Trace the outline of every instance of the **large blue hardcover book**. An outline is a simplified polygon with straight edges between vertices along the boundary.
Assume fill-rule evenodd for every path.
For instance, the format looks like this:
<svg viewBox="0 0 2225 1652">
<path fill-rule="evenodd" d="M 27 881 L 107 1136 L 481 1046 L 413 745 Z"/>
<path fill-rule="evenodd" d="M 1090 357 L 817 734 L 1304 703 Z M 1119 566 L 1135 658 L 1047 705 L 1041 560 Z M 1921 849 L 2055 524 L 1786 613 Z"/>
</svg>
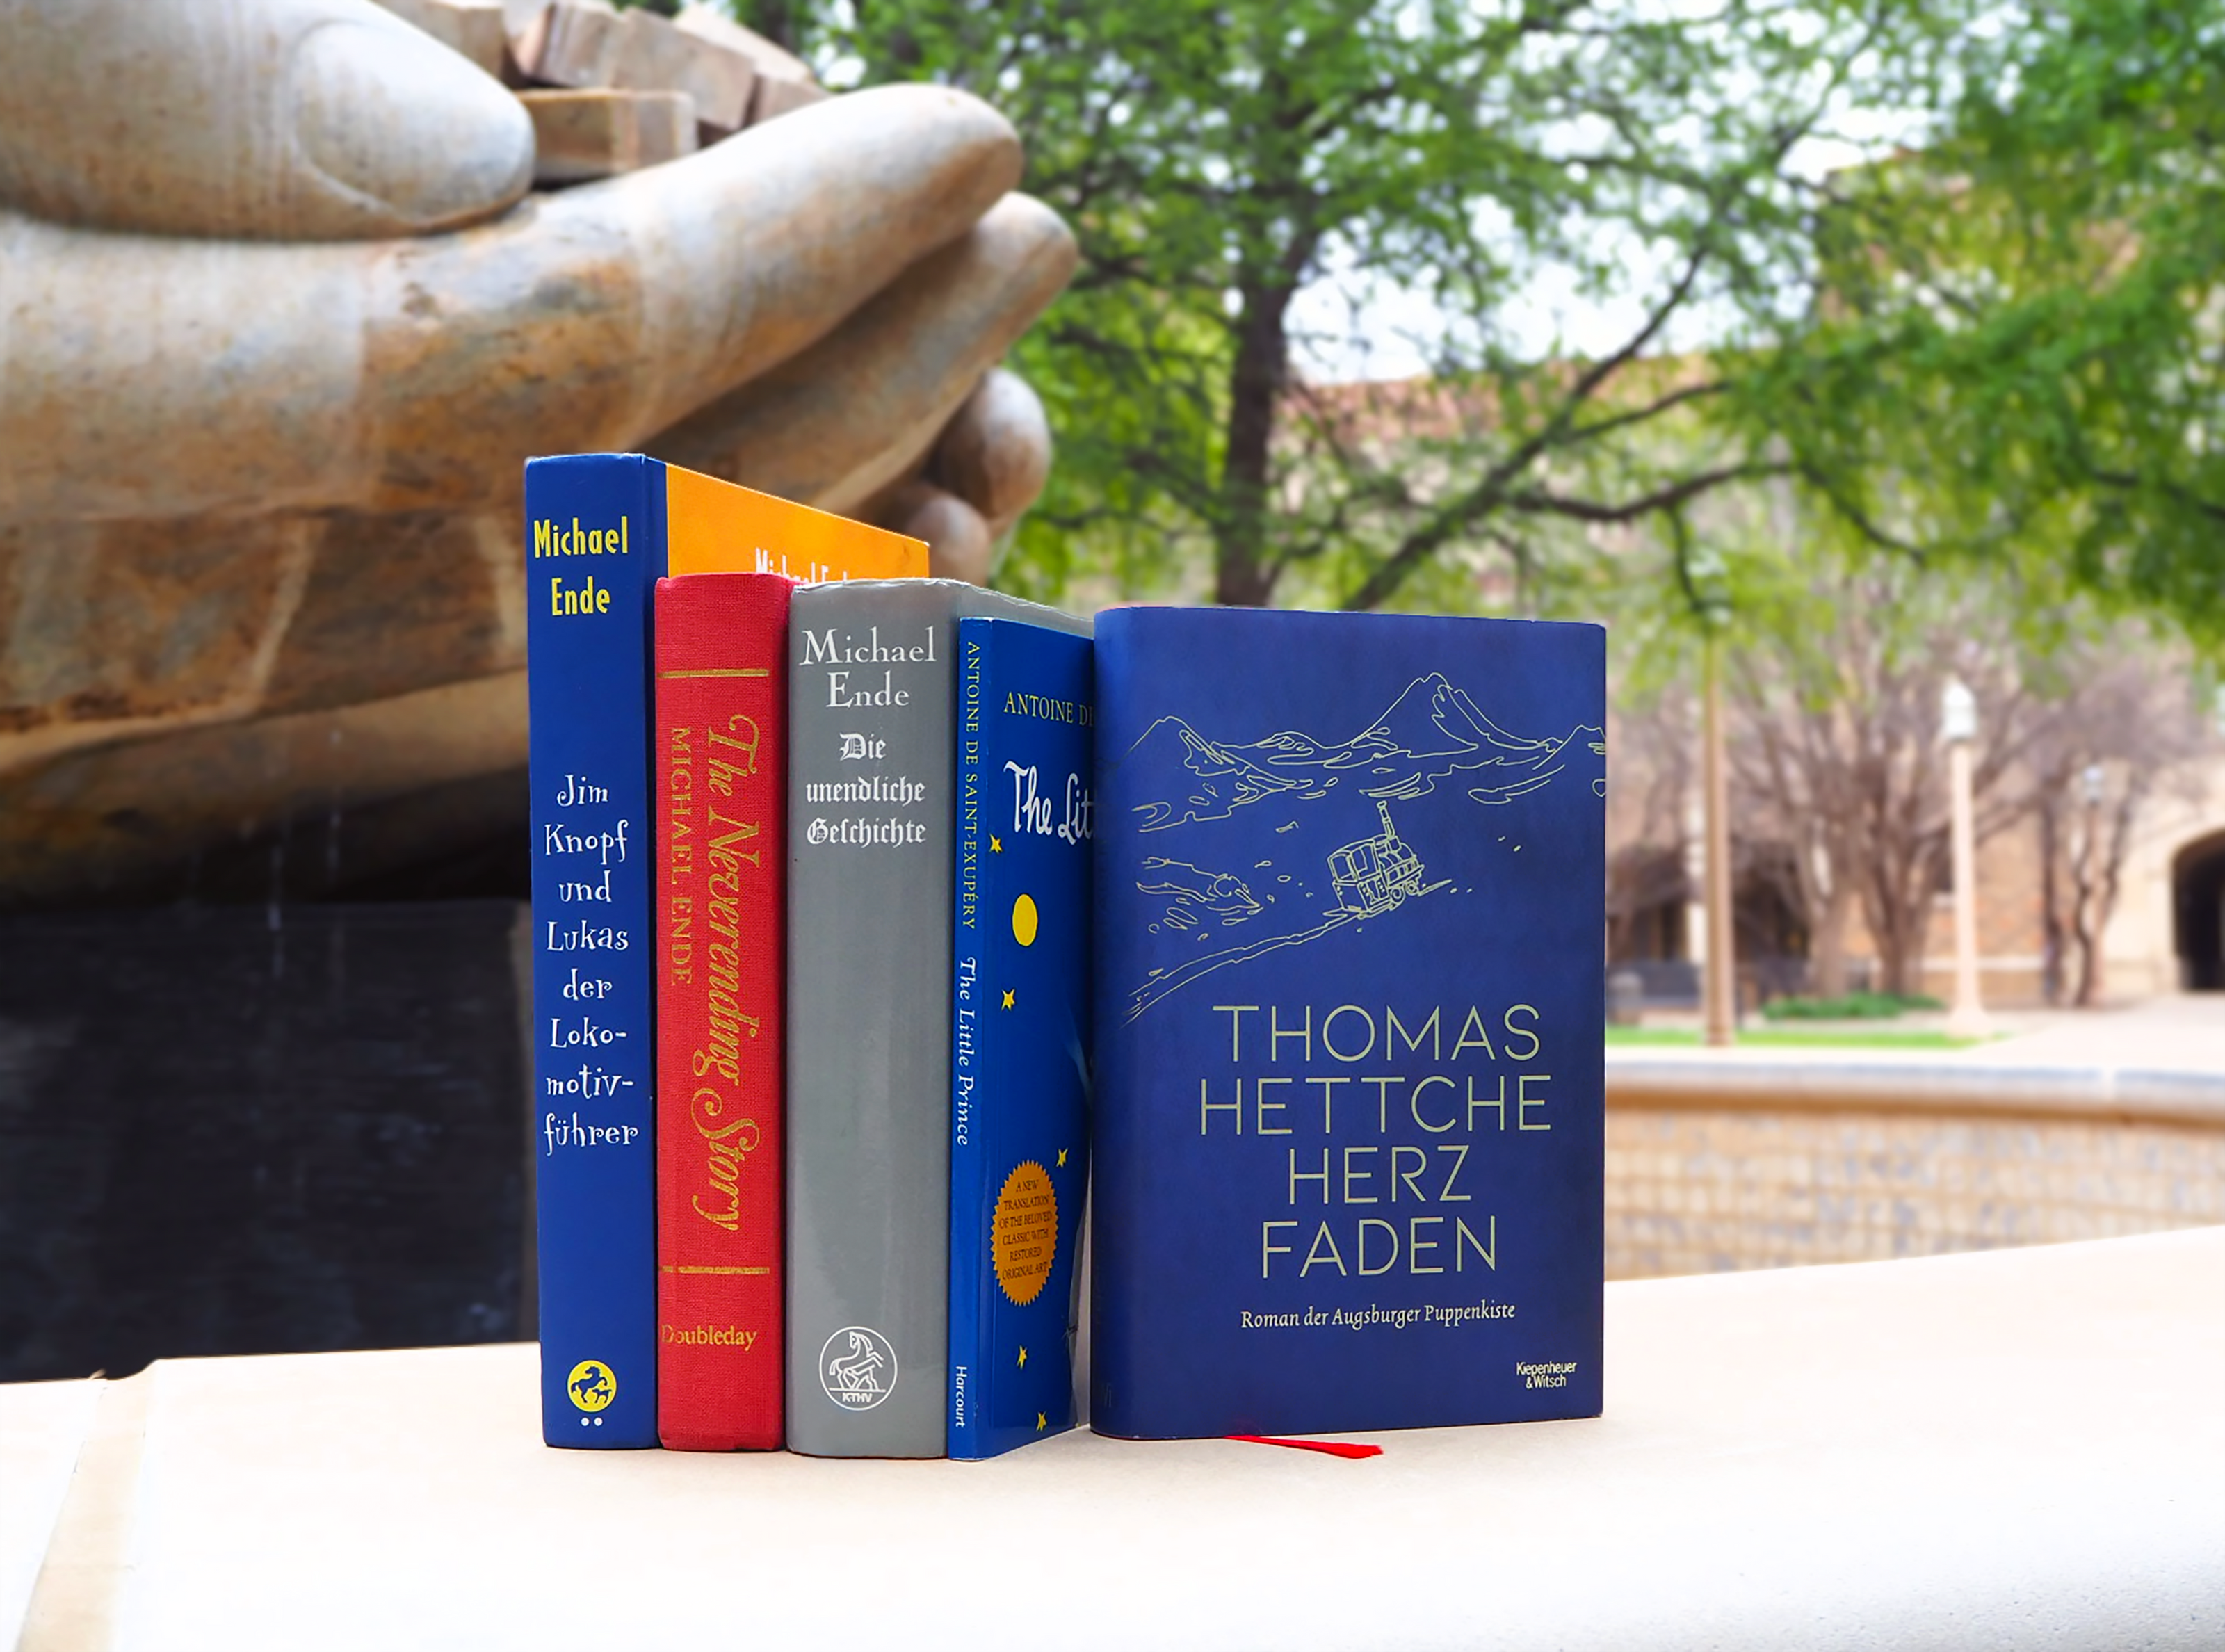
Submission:
<svg viewBox="0 0 2225 1652">
<path fill-rule="evenodd" d="M 1090 639 L 1013 619 L 965 617 L 958 621 L 957 794 L 953 920 L 948 1455 L 983 1459 L 1072 1427 L 1074 1421 L 1072 1359 L 1081 1217 L 1087 1185 L 1089 987 L 1093 706 Z"/>
<path fill-rule="evenodd" d="M 1604 633 L 1594 626 L 1425 617 L 1139 608 L 1107 611 L 1098 622 L 1096 1092 L 1091 1426 L 1107 1434 L 1149 1438 L 1346 1432 L 1594 1415 L 1601 1408 L 1603 1112 Z"/>
<path fill-rule="evenodd" d="M 533 921 L 534 1123 L 543 1438 L 553 1446 L 656 1446 L 656 1258 L 654 1218 L 651 867 L 655 839 L 650 806 L 650 622 L 654 581 L 666 571 L 666 467 L 640 456 L 595 455 L 530 460 L 525 486 Z"/>
</svg>

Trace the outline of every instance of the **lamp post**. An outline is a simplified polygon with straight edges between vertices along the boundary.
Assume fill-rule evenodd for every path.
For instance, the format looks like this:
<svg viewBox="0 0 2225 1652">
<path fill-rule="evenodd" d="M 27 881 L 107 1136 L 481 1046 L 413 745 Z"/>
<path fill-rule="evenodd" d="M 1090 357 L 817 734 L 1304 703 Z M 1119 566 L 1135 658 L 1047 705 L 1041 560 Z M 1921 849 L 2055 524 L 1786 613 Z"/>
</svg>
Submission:
<svg viewBox="0 0 2225 1652">
<path fill-rule="evenodd" d="M 1737 1005 L 1726 742 L 1720 675 L 1721 638 L 1730 615 L 1726 569 L 1718 553 L 1705 548 L 1691 555 L 1687 566 L 1702 632 L 1703 711 L 1702 765 L 1706 936 L 1703 976 L 1704 1042 L 1710 1047 L 1728 1047 L 1735 1041 Z"/>
<path fill-rule="evenodd" d="M 1956 951 L 1955 987 L 1945 1030 L 1951 1037 L 1985 1037 L 1990 1026 L 1982 1005 L 1979 984 L 1971 747 L 1978 729 L 1975 696 L 1960 680 L 1949 680 L 1942 691 L 1940 725 L 1949 758 L 1950 836 Z"/>
</svg>

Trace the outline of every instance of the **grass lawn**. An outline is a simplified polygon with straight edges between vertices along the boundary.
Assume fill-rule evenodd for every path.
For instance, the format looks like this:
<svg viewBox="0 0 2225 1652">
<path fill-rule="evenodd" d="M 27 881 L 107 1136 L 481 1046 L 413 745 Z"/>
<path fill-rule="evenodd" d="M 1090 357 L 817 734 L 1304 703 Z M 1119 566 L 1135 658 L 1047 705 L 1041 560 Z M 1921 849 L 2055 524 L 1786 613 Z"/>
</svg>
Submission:
<svg viewBox="0 0 2225 1652">
<path fill-rule="evenodd" d="M 1940 1049 L 1960 1049 L 1988 1041 L 1952 1037 L 1942 1031 L 1888 1029 L 1766 1026 L 1739 1031 L 1737 1043 L 1756 1047 Z M 1695 1047 L 1702 1042 L 1701 1032 L 1694 1029 L 1609 1027 L 1606 1030 L 1607 1043 L 1615 1046 Z"/>
</svg>

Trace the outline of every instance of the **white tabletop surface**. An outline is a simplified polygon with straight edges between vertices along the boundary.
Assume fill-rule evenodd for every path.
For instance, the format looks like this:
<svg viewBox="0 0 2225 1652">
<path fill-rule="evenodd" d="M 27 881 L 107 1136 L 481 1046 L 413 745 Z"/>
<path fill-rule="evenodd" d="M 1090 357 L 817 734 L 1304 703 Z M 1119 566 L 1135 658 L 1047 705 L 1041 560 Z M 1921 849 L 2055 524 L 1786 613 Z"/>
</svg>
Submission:
<svg viewBox="0 0 2225 1652">
<path fill-rule="evenodd" d="M 2225 1647 L 2225 1228 L 1962 1256 L 1609 1286 L 1605 1416 L 1596 1421 L 1372 1435 L 1385 1454 L 1363 1462 L 1224 1441 L 1134 1445 L 1073 1434 L 986 1464 L 825 1462 L 793 1457 L 548 1451 L 539 1444 L 531 1346 L 166 1362 L 131 1382 L 0 1387 L 0 1638 L 30 1649 L 1212 1649 Z"/>
</svg>

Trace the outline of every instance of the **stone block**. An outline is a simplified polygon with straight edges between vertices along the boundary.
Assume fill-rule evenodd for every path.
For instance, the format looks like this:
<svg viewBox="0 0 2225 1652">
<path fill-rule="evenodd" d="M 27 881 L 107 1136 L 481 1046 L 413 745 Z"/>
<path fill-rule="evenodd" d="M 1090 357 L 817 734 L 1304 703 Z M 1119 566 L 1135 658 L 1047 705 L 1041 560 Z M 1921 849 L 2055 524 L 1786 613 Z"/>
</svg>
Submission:
<svg viewBox="0 0 2225 1652">
<path fill-rule="evenodd" d="M 536 183 L 584 182 L 633 171 L 694 152 L 697 146 L 696 117 L 690 98 L 681 92 L 600 89 L 528 90 L 518 94 L 532 117 L 537 139 Z"/>
<path fill-rule="evenodd" d="M 643 9 L 625 13 L 626 37 L 620 52 L 616 86 L 642 90 L 670 90 L 686 92 L 694 102 L 696 119 L 713 136 L 726 136 L 743 128 L 750 115 L 757 73 L 750 57 L 729 47 L 681 29 L 667 20 Z"/>
<path fill-rule="evenodd" d="M 552 0 L 499 0 L 508 35 L 514 41 L 524 35 L 529 28 L 543 21 Z M 605 0 L 574 0 L 574 3 L 605 10 L 615 9 Z"/>
<path fill-rule="evenodd" d="M 710 6 L 698 3 L 685 7 L 674 20 L 675 28 L 740 54 L 752 64 L 757 79 L 746 123 L 753 125 L 831 96 L 818 85 L 808 64 L 771 41 Z"/>
<path fill-rule="evenodd" d="M 543 8 L 513 40 L 512 47 L 519 68 L 530 80 L 557 86 L 584 88 L 611 86 L 624 30 L 622 17 L 615 11 L 563 0 Z"/>
<path fill-rule="evenodd" d="M 756 83 L 748 122 L 752 126 L 827 98 L 831 94 L 813 81 L 791 81 L 761 75 Z"/>
<path fill-rule="evenodd" d="M 677 28 L 741 54 L 750 60 L 759 77 L 785 81 L 816 84 L 810 67 L 802 60 L 760 34 L 743 25 L 713 6 L 700 3 L 685 6 L 672 21 Z"/>
<path fill-rule="evenodd" d="M 507 42 L 504 9 L 499 0 L 379 0 L 385 9 L 453 49 L 491 76 L 503 76 Z"/>
<path fill-rule="evenodd" d="M 679 92 L 691 98 L 697 122 L 719 136 L 741 129 L 751 113 L 755 71 L 745 54 L 638 8 L 620 14 L 569 0 L 557 0 L 512 42 L 520 69 L 533 81 L 563 88 Z"/>
</svg>

